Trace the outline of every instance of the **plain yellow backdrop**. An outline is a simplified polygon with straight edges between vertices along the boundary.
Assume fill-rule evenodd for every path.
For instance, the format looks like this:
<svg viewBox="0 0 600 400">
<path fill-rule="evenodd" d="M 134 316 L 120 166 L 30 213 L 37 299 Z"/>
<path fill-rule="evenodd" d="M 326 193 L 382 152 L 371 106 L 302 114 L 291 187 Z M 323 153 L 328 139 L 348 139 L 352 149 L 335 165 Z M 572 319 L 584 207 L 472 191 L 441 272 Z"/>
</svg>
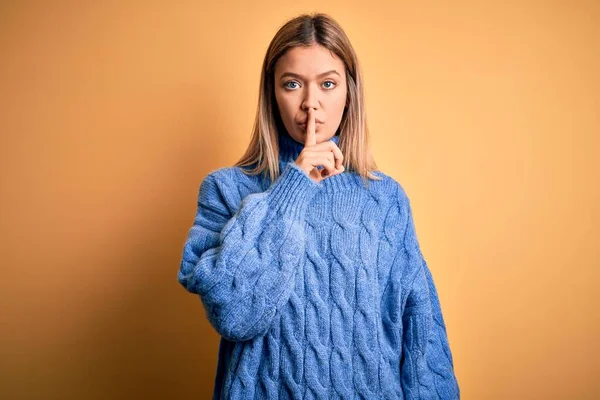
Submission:
<svg viewBox="0 0 600 400">
<path fill-rule="evenodd" d="M 268 43 L 280 25 L 300 12 L 324 11 L 338 20 L 349 36 L 362 63 L 373 152 L 381 170 L 399 180 L 411 198 L 419 239 L 438 288 L 463 399 L 590 399 L 599 397 L 600 163 L 600 4 L 596 1 L 418 1 L 248 2 L 164 1 L 5 1 L 0 6 L 0 255 L 0 397 L 4 399 L 56 399 L 211 398 L 219 337 L 209 325 L 199 299 L 178 286 L 177 275 L 184 242 L 195 215 L 198 186 L 208 171 L 235 163 L 248 143 L 257 101 L 260 68 Z"/>
</svg>

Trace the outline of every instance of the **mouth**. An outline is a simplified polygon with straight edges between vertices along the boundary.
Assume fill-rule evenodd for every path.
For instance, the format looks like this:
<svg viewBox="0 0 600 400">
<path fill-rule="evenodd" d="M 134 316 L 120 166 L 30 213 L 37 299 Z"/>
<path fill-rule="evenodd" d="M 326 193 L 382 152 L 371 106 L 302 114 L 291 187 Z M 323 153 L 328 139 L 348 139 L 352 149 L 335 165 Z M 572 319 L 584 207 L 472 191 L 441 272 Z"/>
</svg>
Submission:
<svg viewBox="0 0 600 400">
<path fill-rule="evenodd" d="M 301 125 L 306 125 L 307 119 L 305 119 L 301 121 L 297 121 L 298 124 Z M 320 119 L 315 119 L 316 124 L 323 124 L 323 121 L 319 120 Z"/>
<path fill-rule="evenodd" d="M 302 123 L 300 124 L 297 125 L 303 130 L 306 130 L 306 123 Z M 323 123 L 317 122 L 315 124 L 315 130 L 317 130 L 322 124 Z"/>
</svg>

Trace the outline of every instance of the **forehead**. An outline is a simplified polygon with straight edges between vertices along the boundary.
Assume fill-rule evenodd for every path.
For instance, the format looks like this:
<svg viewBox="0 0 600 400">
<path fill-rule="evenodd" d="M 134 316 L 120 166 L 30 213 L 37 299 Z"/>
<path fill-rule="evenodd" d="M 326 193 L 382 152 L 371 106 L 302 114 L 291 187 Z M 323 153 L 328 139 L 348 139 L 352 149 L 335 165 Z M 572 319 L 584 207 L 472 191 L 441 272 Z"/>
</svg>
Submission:
<svg viewBox="0 0 600 400">
<path fill-rule="evenodd" d="M 275 72 L 277 76 L 286 72 L 294 72 L 306 76 L 316 76 L 323 72 L 336 69 L 343 77 L 345 68 L 343 62 L 332 52 L 323 46 L 314 44 L 309 47 L 299 46 L 289 49 L 284 55 L 280 57 L 275 66 Z"/>
</svg>

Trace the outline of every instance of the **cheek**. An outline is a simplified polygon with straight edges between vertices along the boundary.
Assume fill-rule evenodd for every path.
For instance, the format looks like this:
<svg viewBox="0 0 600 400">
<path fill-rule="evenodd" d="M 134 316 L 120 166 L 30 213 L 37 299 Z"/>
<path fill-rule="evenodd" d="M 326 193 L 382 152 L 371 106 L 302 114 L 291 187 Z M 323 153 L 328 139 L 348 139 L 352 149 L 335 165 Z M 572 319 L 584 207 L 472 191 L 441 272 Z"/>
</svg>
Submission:
<svg viewBox="0 0 600 400">
<path fill-rule="evenodd" d="M 276 94 L 276 98 L 279 111 L 282 118 L 285 121 L 289 120 L 291 115 L 291 110 L 292 108 L 289 99 L 284 96 L 283 96 Z"/>
<path fill-rule="evenodd" d="M 334 115 L 335 113 L 335 116 L 339 116 L 343 113 L 346 102 L 346 97 L 345 93 L 340 93 L 339 95 L 332 99 L 332 101 L 329 108 Z"/>
<path fill-rule="evenodd" d="M 280 96 L 276 90 L 275 94 L 275 98 L 277 107 L 281 114 L 283 115 L 283 107 L 282 100 Z"/>
</svg>

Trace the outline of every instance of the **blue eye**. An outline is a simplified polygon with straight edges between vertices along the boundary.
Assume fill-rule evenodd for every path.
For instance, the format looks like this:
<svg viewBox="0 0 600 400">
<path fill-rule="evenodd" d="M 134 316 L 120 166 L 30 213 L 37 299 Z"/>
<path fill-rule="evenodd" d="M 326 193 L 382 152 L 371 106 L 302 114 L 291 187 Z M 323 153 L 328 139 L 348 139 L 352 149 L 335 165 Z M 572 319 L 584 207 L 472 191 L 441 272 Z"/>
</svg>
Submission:
<svg viewBox="0 0 600 400">
<path fill-rule="evenodd" d="M 294 81 L 289 81 L 284 84 L 284 86 L 285 88 L 293 90 L 297 88 L 295 87 L 290 87 L 291 84 L 298 85 L 298 82 Z M 330 86 L 326 86 L 325 89 L 330 90 L 336 87 L 336 83 L 333 81 L 329 80 L 324 82 L 324 85 L 330 83 L 328 84 L 332 84 Z"/>
<path fill-rule="evenodd" d="M 289 89 L 293 89 L 295 88 L 291 88 L 287 85 L 290 84 L 297 84 L 297 82 L 293 81 L 289 81 L 285 83 L 284 86 L 285 87 Z"/>
</svg>

